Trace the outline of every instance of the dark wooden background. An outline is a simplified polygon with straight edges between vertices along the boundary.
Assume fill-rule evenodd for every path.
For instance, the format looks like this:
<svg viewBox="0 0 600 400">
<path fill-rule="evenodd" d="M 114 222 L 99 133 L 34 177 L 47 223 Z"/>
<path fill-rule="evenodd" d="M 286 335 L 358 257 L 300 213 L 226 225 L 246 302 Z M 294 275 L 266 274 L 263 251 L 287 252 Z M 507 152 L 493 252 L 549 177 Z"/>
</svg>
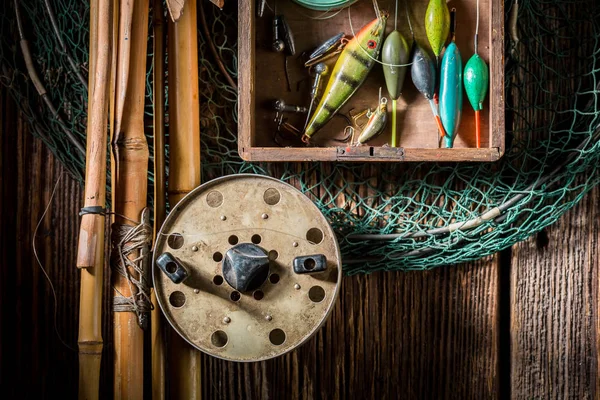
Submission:
<svg viewBox="0 0 600 400">
<path fill-rule="evenodd" d="M 600 190 L 596 188 L 575 208 L 547 230 L 495 256 L 477 262 L 440 268 L 429 272 L 383 273 L 345 278 L 339 301 L 328 323 L 309 343 L 282 358 L 254 364 L 235 364 L 204 356 L 203 379 L 205 398 L 301 399 L 322 398 L 446 398 L 475 399 L 502 398 L 529 399 L 564 398 L 585 399 L 600 398 L 599 357 L 600 342 L 599 301 Z M 78 372 L 76 347 L 78 323 L 79 277 L 74 261 L 82 194 L 79 185 L 70 178 L 39 140 L 32 139 L 12 102 L 4 92 L 0 96 L 0 257 L 0 398 L 76 398 Z M 112 336 L 105 318 L 102 399 L 111 397 Z M 38 255 L 56 288 L 56 306 L 47 282 L 32 252 L 33 233 L 59 177 L 56 195 L 36 237 Z"/>
</svg>

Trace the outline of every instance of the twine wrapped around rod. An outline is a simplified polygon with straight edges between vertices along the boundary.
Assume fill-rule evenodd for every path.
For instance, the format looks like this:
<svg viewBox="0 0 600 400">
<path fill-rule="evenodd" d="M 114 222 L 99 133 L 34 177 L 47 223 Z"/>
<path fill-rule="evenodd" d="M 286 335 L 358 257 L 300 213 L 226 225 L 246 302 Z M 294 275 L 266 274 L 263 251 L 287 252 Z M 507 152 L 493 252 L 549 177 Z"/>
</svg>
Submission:
<svg viewBox="0 0 600 400">
<path fill-rule="evenodd" d="M 114 297 L 113 306 L 113 312 L 133 312 L 137 315 L 138 323 L 143 330 L 149 326 L 149 313 L 153 308 L 150 298 L 149 268 L 148 264 L 153 232 L 153 228 L 150 222 L 150 208 L 143 208 L 141 222 L 136 225 L 130 225 L 113 223 L 111 231 L 111 267 L 113 271 L 120 274 L 126 278 L 132 295 L 130 298 L 119 293 Z"/>
</svg>

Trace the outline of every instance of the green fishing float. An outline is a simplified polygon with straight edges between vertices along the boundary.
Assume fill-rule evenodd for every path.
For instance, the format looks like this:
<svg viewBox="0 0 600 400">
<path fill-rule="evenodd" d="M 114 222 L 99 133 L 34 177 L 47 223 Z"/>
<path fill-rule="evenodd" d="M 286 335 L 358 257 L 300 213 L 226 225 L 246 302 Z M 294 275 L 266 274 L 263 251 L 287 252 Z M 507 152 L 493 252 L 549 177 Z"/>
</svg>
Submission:
<svg viewBox="0 0 600 400">
<path fill-rule="evenodd" d="M 434 54 L 439 65 L 439 57 L 448 37 L 450 30 L 450 13 L 445 0 L 430 0 L 425 15 L 425 26 L 426 34 Z"/>
<path fill-rule="evenodd" d="M 470 58 L 465 67 L 464 74 L 464 85 L 467 96 L 471 105 L 475 112 L 476 132 L 476 142 L 477 148 L 481 148 L 481 120 L 480 113 L 483 109 L 483 105 L 489 86 L 489 72 L 488 67 L 484 60 L 479 56 L 478 51 L 479 12 L 479 0 L 477 2 L 477 21 L 476 32 L 474 38 L 474 55 Z"/>
<path fill-rule="evenodd" d="M 400 97 L 405 79 L 410 55 L 410 50 L 406 40 L 403 36 L 397 29 L 398 0 L 396 0 L 395 19 L 395 23 L 394 30 L 388 35 L 383 44 L 382 51 L 382 57 L 383 70 L 387 89 L 392 101 L 392 124 L 391 147 L 397 147 L 397 129 L 396 125 L 397 105 L 397 99 Z M 409 17 L 407 12 L 407 19 Z"/>
</svg>

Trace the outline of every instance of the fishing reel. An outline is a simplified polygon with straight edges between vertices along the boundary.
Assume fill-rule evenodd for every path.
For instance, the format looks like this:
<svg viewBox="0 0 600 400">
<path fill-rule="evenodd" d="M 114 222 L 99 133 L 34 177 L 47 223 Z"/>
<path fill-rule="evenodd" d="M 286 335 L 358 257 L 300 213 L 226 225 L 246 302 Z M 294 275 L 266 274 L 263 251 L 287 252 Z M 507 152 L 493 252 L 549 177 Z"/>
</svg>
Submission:
<svg viewBox="0 0 600 400">
<path fill-rule="evenodd" d="M 180 335 L 195 348 L 216 357 L 233 361 L 259 361 L 276 357 L 294 349 L 314 335 L 330 313 L 339 293 L 342 273 L 340 250 L 333 231 L 325 218 L 309 199 L 292 186 L 270 177 L 243 174 L 219 178 L 196 188 L 174 207 L 164 223 L 157 238 L 153 263 L 154 288 L 158 302 L 167 320 Z"/>
</svg>

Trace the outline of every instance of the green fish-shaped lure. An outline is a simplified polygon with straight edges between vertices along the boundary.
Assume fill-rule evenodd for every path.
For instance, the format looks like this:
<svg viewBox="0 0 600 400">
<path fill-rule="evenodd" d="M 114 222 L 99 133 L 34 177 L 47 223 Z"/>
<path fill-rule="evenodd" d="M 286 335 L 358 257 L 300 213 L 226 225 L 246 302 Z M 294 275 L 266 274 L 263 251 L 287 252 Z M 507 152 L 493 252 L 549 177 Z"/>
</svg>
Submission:
<svg viewBox="0 0 600 400">
<path fill-rule="evenodd" d="M 308 142 L 313 135 L 326 124 L 353 95 L 364 82 L 378 57 L 382 44 L 382 40 L 388 15 L 382 13 L 380 17 L 375 19 L 361 29 L 352 40 L 348 42 L 339 57 L 332 71 L 323 95 L 304 132 L 303 141 Z"/>
</svg>

